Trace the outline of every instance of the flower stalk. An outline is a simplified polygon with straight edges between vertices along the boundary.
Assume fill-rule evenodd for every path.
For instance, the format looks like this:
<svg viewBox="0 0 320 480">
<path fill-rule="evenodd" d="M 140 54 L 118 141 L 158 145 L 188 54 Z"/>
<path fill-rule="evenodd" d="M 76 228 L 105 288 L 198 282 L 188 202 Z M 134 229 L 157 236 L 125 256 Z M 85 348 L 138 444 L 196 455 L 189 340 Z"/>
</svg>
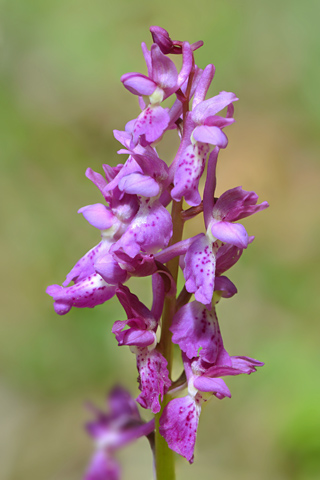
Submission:
<svg viewBox="0 0 320 480">
<path fill-rule="evenodd" d="M 155 416 L 155 460 L 156 480 L 175 480 L 174 456 L 173 452 L 168 446 L 164 438 L 160 435 L 159 428 L 159 424 L 160 418 L 164 409 L 170 400 L 169 394 L 165 394 L 164 399 L 162 403 L 160 412 Z M 174 315 L 176 312 L 176 294 L 171 296 L 167 296 L 164 303 L 164 307 L 162 319 L 161 334 L 161 338 L 158 346 L 159 350 L 167 361 L 169 376 L 171 379 L 172 369 L 172 363 L 173 345 L 171 341 L 172 336 L 170 329 Z M 172 208 L 173 234 L 170 243 L 172 245 L 181 241 L 183 233 L 183 229 L 184 223 L 181 215 L 182 207 L 182 200 L 178 202 L 173 201 Z M 167 263 L 167 267 L 171 274 L 175 284 L 177 284 L 179 263 L 178 255 Z"/>
</svg>

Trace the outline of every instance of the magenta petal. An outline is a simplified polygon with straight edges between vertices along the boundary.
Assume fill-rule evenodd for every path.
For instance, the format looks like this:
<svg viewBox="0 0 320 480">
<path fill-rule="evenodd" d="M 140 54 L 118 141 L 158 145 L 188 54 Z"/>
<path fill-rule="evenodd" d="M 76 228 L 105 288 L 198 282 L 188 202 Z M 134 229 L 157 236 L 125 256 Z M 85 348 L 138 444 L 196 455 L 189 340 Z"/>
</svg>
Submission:
<svg viewBox="0 0 320 480">
<path fill-rule="evenodd" d="M 177 80 L 177 88 L 181 87 L 188 78 L 192 69 L 193 60 L 193 56 L 192 49 L 189 43 L 187 42 L 183 42 L 182 46 L 182 50 L 183 62 L 181 70 L 179 73 Z"/>
<path fill-rule="evenodd" d="M 239 224 L 229 223 L 231 222 L 220 221 L 212 224 L 211 231 L 213 236 L 222 242 L 237 246 L 239 248 L 247 248 L 249 239 L 246 230 L 243 225 Z"/>
<path fill-rule="evenodd" d="M 221 92 L 217 95 L 207 100 L 205 100 L 200 103 L 193 109 L 192 113 L 192 117 L 193 121 L 199 125 L 203 124 L 205 121 L 205 119 L 214 115 L 230 104 L 238 99 L 234 93 L 230 92 Z"/>
<path fill-rule="evenodd" d="M 243 249 L 229 244 L 223 244 L 218 250 L 216 254 L 216 275 L 220 275 L 232 267 L 239 259 L 243 253 Z M 249 244 L 250 242 L 250 237 L 249 238 Z"/>
<path fill-rule="evenodd" d="M 92 308 L 97 305 L 101 304 L 108 300 L 114 296 L 116 287 L 109 285 L 98 274 L 94 274 L 72 286 L 65 288 L 58 285 L 52 285 L 47 288 L 46 292 L 54 298 L 54 310 L 60 315 L 64 315 L 73 307 L 83 308 L 86 307 Z"/>
<path fill-rule="evenodd" d="M 200 142 L 206 143 L 217 146 L 221 148 L 225 148 L 228 144 L 228 140 L 226 136 L 219 127 L 213 126 L 202 125 L 196 127 L 193 134 L 194 139 Z"/>
<path fill-rule="evenodd" d="M 157 268 L 153 255 L 147 255 L 139 254 L 133 258 L 132 258 L 124 252 L 119 250 L 113 252 L 113 256 L 117 262 L 121 265 L 121 268 L 128 272 L 131 275 L 139 277 L 149 276 L 156 272 Z"/>
<path fill-rule="evenodd" d="M 137 296 L 132 293 L 127 286 L 120 285 L 116 292 L 118 298 L 128 317 L 128 319 L 137 317 L 138 318 L 146 318 L 151 316 L 150 310 L 139 300 Z"/>
<path fill-rule="evenodd" d="M 212 250 L 212 244 L 205 234 L 195 240 L 189 248 L 185 256 L 185 266 L 183 271 L 186 282 L 185 286 L 188 292 L 196 294 L 195 295 L 196 300 L 206 305 L 211 304 L 212 297 L 214 289 L 215 269 L 215 256 Z"/>
<path fill-rule="evenodd" d="M 114 246 L 114 251 L 121 248 L 132 258 L 136 256 L 141 251 L 149 254 L 154 253 L 167 245 L 172 235 L 172 219 L 170 213 L 156 200 L 151 206 L 148 199 L 142 203 L 138 212 L 125 232 L 120 239 Z"/>
<path fill-rule="evenodd" d="M 132 137 L 130 133 L 126 131 L 122 131 L 114 129 L 113 132 L 115 139 L 119 141 L 121 144 L 127 148 L 129 148 L 131 139 Z"/>
<path fill-rule="evenodd" d="M 95 263 L 94 267 L 97 273 L 108 283 L 112 285 L 116 285 L 120 283 L 124 283 L 128 275 L 127 271 L 123 270 L 119 265 L 114 259 L 111 254 L 109 254 L 99 258 Z"/>
<path fill-rule="evenodd" d="M 194 110 L 196 106 L 204 100 L 215 73 L 215 68 L 213 64 L 208 64 L 205 68 L 201 76 L 195 91 L 192 107 L 193 111 Z"/>
<path fill-rule="evenodd" d="M 220 292 L 222 297 L 226 298 L 230 298 L 236 294 L 237 292 L 237 288 L 229 278 L 225 276 L 216 276 L 215 281 L 215 286 L 214 290 Z"/>
<path fill-rule="evenodd" d="M 147 347 L 155 342 L 156 336 L 153 331 L 135 329 L 130 327 L 129 329 L 118 332 L 113 331 L 115 334 L 119 346 L 126 345 L 128 346 Z"/>
<path fill-rule="evenodd" d="M 219 394 L 218 398 L 222 398 L 227 397 L 231 398 L 231 394 L 227 386 L 223 380 L 219 378 L 210 378 L 203 375 L 196 377 L 193 383 L 196 389 L 202 392 L 211 392 L 215 394 Z"/>
<path fill-rule="evenodd" d="M 148 76 L 151 77 L 152 75 L 152 69 L 151 58 L 151 54 L 146 45 L 143 41 L 141 45 L 141 46 L 143 54 L 147 67 L 148 72 Z"/>
<path fill-rule="evenodd" d="M 178 87 L 176 86 L 177 82 L 178 73 L 175 65 L 173 61 L 168 57 L 162 53 L 158 45 L 153 44 L 151 48 L 152 74 L 152 78 L 156 84 L 166 92 L 167 96 L 173 93 Z"/>
<path fill-rule="evenodd" d="M 83 280 L 89 276 L 95 273 L 94 262 L 99 258 L 109 254 L 110 247 L 111 243 L 106 240 L 102 240 L 98 245 L 94 247 L 83 256 L 75 265 L 68 274 L 65 280 L 62 285 L 66 288 L 72 280 L 77 283 Z"/>
<path fill-rule="evenodd" d="M 160 190 L 159 184 L 152 178 L 146 175 L 139 173 L 132 173 L 129 175 L 121 178 L 118 185 L 119 189 L 129 194 L 133 194 L 142 195 L 146 197 L 150 197 L 157 196 Z"/>
<path fill-rule="evenodd" d="M 138 117 L 134 123 L 133 134 L 136 143 L 139 136 L 144 135 L 148 143 L 152 143 L 160 138 L 168 126 L 170 121 L 168 110 L 156 105 L 149 105 Z"/>
<path fill-rule="evenodd" d="M 165 408 L 160 419 L 160 425 L 159 429 L 160 433 L 166 440 L 170 449 L 185 457 L 190 463 L 193 463 L 194 450 L 201 407 L 189 396 L 181 398 L 172 399 Z"/>
<path fill-rule="evenodd" d="M 246 191 L 241 188 L 243 187 L 237 187 L 224 192 L 218 199 L 213 210 L 213 216 L 216 218 L 227 221 L 236 221 L 251 215 L 268 207 L 268 202 L 263 202 L 257 206 L 258 195 L 253 191 Z"/>
<path fill-rule="evenodd" d="M 221 128 L 223 128 L 230 125 L 235 122 L 235 118 L 223 117 L 216 115 L 213 116 L 205 118 L 205 125 L 208 126 L 213 126 Z"/>
<path fill-rule="evenodd" d="M 134 73 L 128 73 L 122 76 L 121 80 L 124 86 L 133 94 L 142 96 L 145 95 L 150 96 L 154 92 L 157 87 L 157 85 L 155 82 L 144 75 L 138 73 L 132 72 Z"/>
<path fill-rule="evenodd" d="M 199 355 L 205 362 L 212 363 L 216 361 L 222 342 L 221 336 L 218 323 L 216 316 L 200 303 L 196 301 L 194 301 L 183 306 L 175 315 L 170 329 L 173 334 L 172 338 L 172 342 L 179 345 L 180 349 L 185 352 L 188 358 L 191 359 Z"/>
<path fill-rule="evenodd" d="M 198 206 L 201 202 L 201 197 L 198 190 L 199 181 L 204 171 L 206 158 L 210 148 L 208 144 L 204 143 L 197 143 L 194 145 L 189 145 L 182 153 L 179 159 L 174 177 L 174 187 L 171 192 L 171 195 L 174 200 L 179 201 L 184 197 L 187 203 L 192 206 Z"/>
<path fill-rule="evenodd" d="M 118 463 L 114 459 L 114 458 L 107 454 L 102 450 L 98 450 L 94 455 L 91 460 L 90 464 L 86 473 L 83 480 L 120 480 L 120 468 Z"/>
<path fill-rule="evenodd" d="M 118 186 L 121 179 L 134 173 L 142 173 L 142 171 L 139 165 L 132 156 L 129 156 L 127 160 L 124 165 L 121 165 L 121 168 L 117 174 L 113 179 L 113 180 L 109 182 L 107 186 L 105 187 L 104 192 L 108 191 L 113 190 Z"/>
<path fill-rule="evenodd" d="M 139 373 L 139 387 L 141 393 L 136 400 L 143 408 L 151 409 L 153 413 L 157 413 L 161 410 L 159 399 L 159 395 L 162 401 L 164 396 L 171 384 L 167 367 L 167 362 L 163 356 L 156 350 L 149 351 L 145 348 L 143 349 L 138 349 L 137 358 L 137 366 Z"/>
<path fill-rule="evenodd" d="M 231 359 L 232 365 L 233 367 L 242 371 L 242 373 L 250 374 L 256 371 L 256 367 L 259 367 L 264 365 L 264 363 L 252 358 L 243 356 L 232 356 Z"/>
<path fill-rule="evenodd" d="M 80 208 L 77 213 L 82 213 L 85 219 L 93 226 L 101 230 L 105 230 L 110 228 L 116 220 L 115 216 L 109 208 L 102 204 L 101 203 L 90 205 Z"/>
<path fill-rule="evenodd" d="M 100 174 L 96 172 L 95 172 L 90 168 L 88 168 L 85 173 L 87 178 L 91 180 L 97 187 L 102 193 L 103 191 L 103 190 L 107 184 L 107 182 L 105 178 Z"/>
</svg>

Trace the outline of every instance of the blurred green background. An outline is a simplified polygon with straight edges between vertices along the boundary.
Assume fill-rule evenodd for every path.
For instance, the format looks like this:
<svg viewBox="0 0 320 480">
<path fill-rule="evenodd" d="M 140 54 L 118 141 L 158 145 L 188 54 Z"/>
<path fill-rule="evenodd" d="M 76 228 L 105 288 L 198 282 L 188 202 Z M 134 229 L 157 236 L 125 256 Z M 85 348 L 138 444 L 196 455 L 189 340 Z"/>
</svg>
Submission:
<svg viewBox="0 0 320 480">
<path fill-rule="evenodd" d="M 319 290 L 319 210 L 320 40 L 319 33 L 320 1 L 272 0 L 265 2 L 255 0 L 139 1 L 121 0 L 117 3 L 98 0 L 0 0 L 1 96 L 0 124 L 2 216 L 1 254 L 0 405 L 0 478 L 4 480 L 80 480 L 93 448 L 81 426 L 90 418 L 83 405 L 89 399 L 103 406 L 106 391 L 119 380 L 137 396 L 135 360 L 127 349 L 118 348 L 110 331 L 113 320 L 125 318 L 115 300 L 91 310 L 72 310 L 66 317 L 59 317 L 53 311 L 51 299 L 44 292 L 48 284 L 61 283 L 75 262 L 100 239 L 98 234 L 76 211 L 84 205 L 101 201 L 98 191 L 83 175 L 88 166 L 101 172 L 101 164 L 121 162 L 115 151 L 119 148 L 111 130 L 120 129 L 139 112 L 136 98 L 129 94 L 119 81 L 121 74 L 132 71 L 146 72 L 139 44 L 143 41 L 150 45 L 149 25 L 159 25 L 167 29 L 174 39 L 204 42 L 204 47 L 195 53 L 198 66 L 214 63 L 217 71 L 210 94 L 225 90 L 234 91 L 241 100 L 236 104 L 236 124 L 228 129 L 229 147 L 221 153 L 218 175 L 218 193 L 238 185 L 257 191 L 261 200 L 269 200 L 270 209 L 244 221 L 249 232 L 257 238 L 230 273 L 240 292 L 235 298 L 220 303 L 218 313 L 226 347 L 231 354 L 249 355 L 267 363 L 257 374 L 226 379 L 234 398 L 221 401 L 214 399 L 202 409 L 194 466 L 181 459 L 177 460 L 178 480 L 219 478 L 225 480 L 314 480 L 320 478 Z M 145 439 L 121 451 L 125 479 L 151 479 L 151 459 Z M 171 162 L 175 145 L 172 139 L 160 154 Z M 136 282 L 134 292 L 145 293 L 147 281 Z"/>
</svg>

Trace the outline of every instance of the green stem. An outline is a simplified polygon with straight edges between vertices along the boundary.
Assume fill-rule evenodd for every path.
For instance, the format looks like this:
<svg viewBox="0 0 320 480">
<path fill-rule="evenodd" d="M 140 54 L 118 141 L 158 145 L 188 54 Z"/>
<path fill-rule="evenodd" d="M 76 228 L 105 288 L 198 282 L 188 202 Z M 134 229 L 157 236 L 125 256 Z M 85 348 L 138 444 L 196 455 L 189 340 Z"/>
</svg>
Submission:
<svg viewBox="0 0 320 480">
<path fill-rule="evenodd" d="M 159 432 L 159 421 L 164 408 L 170 400 L 170 396 L 165 395 L 162 403 L 161 410 L 155 417 L 156 424 L 155 437 L 155 462 L 156 480 L 175 480 L 174 453 L 168 446 L 166 442 Z M 158 348 L 168 363 L 169 376 L 171 377 L 172 363 L 172 345 L 170 328 L 173 316 L 176 310 L 176 295 L 166 297 L 163 311 L 161 337 Z M 169 245 L 177 243 L 182 239 L 183 227 L 184 223 L 181 216 L 182 206 L 182 201 L 178 202 L 173 201 L 172 209 L 173 231 L 173 235 Z M 177 282 L 179 263 L 179 256 L 166 263 L 176 284 Z"/>
</svg>

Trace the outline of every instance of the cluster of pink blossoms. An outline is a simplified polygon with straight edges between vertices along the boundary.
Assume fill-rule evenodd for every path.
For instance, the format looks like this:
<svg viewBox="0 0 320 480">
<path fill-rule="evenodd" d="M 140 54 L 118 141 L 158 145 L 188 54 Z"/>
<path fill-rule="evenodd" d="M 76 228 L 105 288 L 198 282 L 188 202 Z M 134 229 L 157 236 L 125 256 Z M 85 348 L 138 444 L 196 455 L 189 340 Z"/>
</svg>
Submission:
<svg viewBox="0 0 320 480">
<path fill-rule="evenodd" d="M 203 70 L 194 63 L 194 52 L 203 42 L 191 43 L 171 40 L 167 32 L 159 27 L 150 27 L 154 43 L 150 49 L 141 44 L 149 75 L 132 72 L 122 76 L 121 81 L 127 90 L 138 97 L 141 113 L 127 124 L 124 131 L 115 130 L 114 135 L 123 147 L 117 153 L 127 155 L 126 163 L 115 166 L 103 165 L 103 175 L 88 169 L 86 175 L 101 192 L 102 202 L 79 209 L 88 222 L 101 231 L 101 241 L 77 262 L 67 276 L 63 286 L 51 285 L 46 292 L 54 298 L 54 310 L 62 316 L 73 307 L 94 307 L 117 295 L 128 319 L 114 322 L 112 329 L 119 346 L 127 345 L 136 357 L 140 394 L 136 400 L 142 407 L 158 414 L 165 393 L 173 395 L 160 417 L 160 431 L 170 448 L 192 462 L 201 406 L 214 395 L 219 399 L 232 396 L 222 377 L 254 372 L 263 363 L 245 356 L 230 356 L 224 347 L 215 308 L 221 297 L 231 298 L 238 290 L 225 274 L 239 259 L 243 251 L 253 240 L 239 220 L 268 207 L 267 201 L 257 205 L 258 195 L 241 187 L 233 188 L 215 198 L 216 168 L 219 151 L 229 143 L 223 129 L 233 123 L 235 94 L 223 91 L 210 99 L 205 99 L 216 70 L 211 63 Z M 142 435 L 152 436 L 154 421 L 144 424 L 133 400 L 124 390 L 116 389 L 110 398 L 112 412 L 108 415 L 97 413 L 97 419 L 88 429 L 97 442 L 98 449 L 90 465 L 86 479 L 119 479 L 119 469 L 112 452 L 124 444 Z M 185 286 L 176 301 L 170 328 L 172 342 L 180 347 L 184 370 L 178 382 L 173 382 L 167 367 L 168 363 L 158 343 L 164 304 L 167 298 L 176 298 L 176 282 L 166 263 L 177 257 L 185 279 Z M 190 238 L 173 242 L 172 238 L 177 218 L 172 217 L 167 208 L 171 202 L 178 203 L 183 201 L 189 206 L 179 212 L 181 224 L 202 213 L 205 232 Z M 151 309 L 144 305 L 125 284 L 130 277 L 151 276 L 153 296 Z M 182 141 L 170 166 L 158 156 L 156 146 L 168 130 L 175 130 Z M 203 199 L 199 190 L 199 182 L 207 165 Z M 179 73 L 170 54 L 181 56 L 182 64 Z M 169 97 L 174 98 L 171 107 L 163 107 L 161 103 Z"/>
</svg>

